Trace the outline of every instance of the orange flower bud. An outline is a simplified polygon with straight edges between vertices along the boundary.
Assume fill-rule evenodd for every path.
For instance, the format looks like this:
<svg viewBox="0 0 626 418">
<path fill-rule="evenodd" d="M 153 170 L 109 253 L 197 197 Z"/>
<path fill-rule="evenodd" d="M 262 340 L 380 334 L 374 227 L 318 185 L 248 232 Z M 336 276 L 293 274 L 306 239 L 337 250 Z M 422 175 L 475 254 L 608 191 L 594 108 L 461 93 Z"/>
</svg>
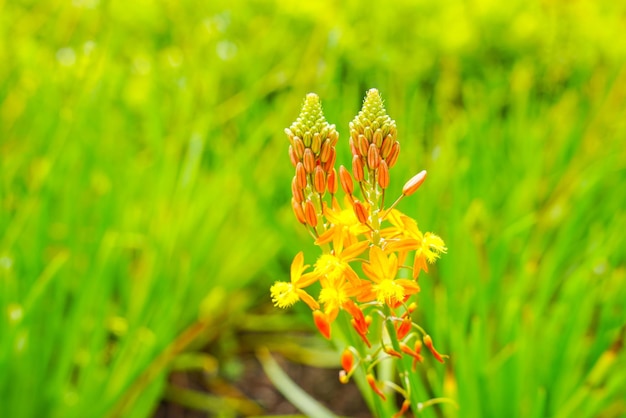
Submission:
<svg viewBox="0 0 626 418">
<path fill-rule="evenodd" d="M 353 205 L 353 209 L 357 218 L 361 223 L 366 224 L 368 221 L 368 215 L 367 211 L 364 206 L 360 201 L 356 200 L 355 200 Z"/>
<path fill-rule="evenodd" d="M 290 160 L 293 166 L 295 167 L 299 161 L 292 146 L 290 144 L 289 149 L 289 154 Z"/>
<path fill-rule="evenodd" d="M 304 152 L 303 159 L 304 168 L 305 168 L 307 174 L 308 174 L 312 173 L 315 168 L 315 159 L 312 151 L 310 148 L 306 148 Z"/>
<path fill-rule="evenodd" d="M 364 134 L 368 141 L 369 142 L 371 142 L 373 137 L 373 132 L 371 127 L 370 126 L 366 126 L 364 129 Z"/>
<path fill-rule="evenodd" d="M 322 163 L 326 162 L 330 156 L 330 152 L 332 148 L 330 139 L 327 139 L 322 143 L 320 151 L 320 156 L 319 156 Z"/>
<path fill-rule="evenodd" d="M 411 329 L 412 321 L 410 317 L 409 316 L 405 316 L 399 326 L 398 325 L 396 329 L 397 337 L 400 341 L 401 340 L 406 336 Z"/>
<path fill-rule="evenodd" d="M 364 170 L 363 163 L 361 157 L 357 156 L 354 156 L 352 162 L 352 169 L 354 177 L 356 181 L 360 182 L 364 180 Z"/>
<path fill-rule="evenodd" d="M 351 195 L 353 194 L 354 188 L 352 179 L 347 169 L 342 165 L 341 165 L 339 169 L 339 176 L 342 187 L 342 188 L 346 194 Z"/>
<path fill-rule="evenodd" d="M 351 138 L 350 137 L 349 143 L 350 149 L 353 156 L 358 155 L 359 155 L 358 149 L 357 148 L 355 144 L 355 141 Z M 357 140 L 358 142 L 358 139 Z"/>
<path fill-rule="evenodd" d="M 399 358 L 402 358 L 402 354 L 393 349 L 394 348 L 384 346 L 383 348 L 384 352 L 390 355 L 391 356 Z"/>
<path fill-rule="evenodd" d="M 320 332 L 325 338 L 330 339 L 331 333 L 330 323 L 327 316 L 321 310 L 317 310 L 313 312 L 314 323 Z"/>
<path fill-rule="evenodd" d="M 380 147 L 380 154 L 381 154 L 383 158 L 385 158 L 389 157 L 389 153 L 391 152 L 391 148 L 393 147 L 393 139 L 391 135 L 387 135 L 383 141 L 383 142 Z"/>
<path fill-rule="evenodd" d="M 376 169 L 378 168 L 380 159 L 379 152 L 378 148 L 372 143 L 369 147 L 367 157 L 367 164 L 370 169 Z"/>
<path fill-rule="evenodd" d="M 301 203 L 304 199 L 304 195 L 303 191 L 297 184 L 297 178 L 294 176 L 292 180 L 292 184 L 291 185 L 293 198 L 297 201 L 295 202 Z"/>
<path fill-rule="evenodd" d="M 298 202 L 293 198 L 292 199 L 292 207 L 295 215 L 298 221 L 303 224 L 306 224 L 306 220 L 304 212 L 302 206 L 302 204 Z"/>
<path fill-rule="evenodd" d="M 409 196 L 415 192 L 421 185 L 425 180 L 427 174 L 427 170 L 424 170 L 414 176 L 408 181 L 407 181 L 403 187 L 402 194 L 406 196 Z"/>
<path fill-rule="evenodd" d="M 397 413 L 392 416 L 392 418 L 401 418 L 408 410 L 410 406 L 410 401 L 407 399 L 406 398 L 402 404 L 401 408 Z"/>
<path fill-rule="evenodd" d="M 341 356 L 341 364 L 346 373 L 350 373 L 352 370 L 354 363 L 354 357 L 352 351 L 348 348 L 346 348 L 343 352 Z"/>
<path fill-rule="evenodd" d="M 363 136 L 362 134 L 358 136 L 358 141 L 356 145 L 357 145 L 359 153 L 362 156 L 367 156 L 368 149 L 369 147 L 369 143 L 367 139 L 364 135 Z"/>
<path fill-rule="evenodd" d="M 329 138 L 331 142 L 331 146 L 333 146 L 333 147 L 337 144 L 339 135 L 337 131 L 334 129 L 335 125 L 331 125 L 333 128 L 328 137 Z"/>
<path fill-rule="evenodd" d="M 389 168 L 392 168 L 395 164 L 398 158 L 400 150 L 400 143 L 397 141 L 395 141 L 390 151 L 389 155 L 386 159 Z"/>
<path fill-rule="evenodd" d="M 311 200 L 307 200 L 304 207 L 304 211 L 306 222 L 309 226 L 314 227 L 316 227 L 318 219 L 317 220 L 317 215 L 315 209 L 315 208 Z"/>
<path fill-rule="evenodd" d="M 310 147 L 311 145 L 312 140 L 312 136 L 310 131 L 306 131 L 303 136 L 303 140 L 305 147 Z"/>
<path fill-rule="evenodd" d="M 295 153 L 299 160 L 301 160 L 304 154 L 305 147 L 303 142 L 301 138 L 297 137 L 294 137 L 294 141 L 293 145 Z"/>
<path fill-rule="evenodd" d="M 389 170 L 387 164 L 384 160 L 381 160 L 378 169 L 378 182 L 379 186 L 383 189 L 385 189 L 388 187 L 390 179 L 389 174 Z"/>
<path fill-rule="evenodd" d="M 285 128 L 284 131 L 285 133 L 288 137 L 291 142 L 293 142 L 294 136 L 293 132 L 288 128 Z"/>
<path fill-rule="evenodd" d="M 433 355 L 440 363 L 444 363 L 444 361 L 442 355 L 434 348 L 433 344 L 432 339 L 429 334 L 423 337 L 424 344 L 429 348 L 429 349 Z"/>
<path fill-rule="evenodd" d="M 368 383 L 374 392 L 384 400 L 382 401 L 386 401 L 386 397 L 384 393 L 377 387 L 376 381 L 373 375 L 369 373 L 366 377 Z"/>
<path fill-rule="evenodd" d="M 380 148 L 382 144 L 383 137 L 382 136 L 382 130 L 379 128 L 378 127 L 374 133 L 372 141 L 376 146 L 378 148 Z"/>
<path fill-rule="evenodd" d="M 323 167 L 326 172 L 330 171 L 334 166 L 336 158 L 336 153 L 335 148 L 331 147 L 329 156 L 327 160 L 324 164 Z"/>
<path fill-rule="evenodd" d="M 327 179 L 327 186 L 328 190 L 331 194 L 335 194 L 337 192 L 338 184 L 337 173 L 336 171 L 333 167 L 332 169 L 329 173 Z"/>
<path fill-rule="evenodd" d="M 319 133 L 315 133 L 313 136 L 312 142 L 311 144 L 311 148 L 314 154 L 319 154 L 322 142 L 321 137 Z"/>
<path fill-rule="evenodd" d="M 306 188 L 307 182 L 307 180 L 306 171 L 302 162 L 298 162 L 296 166 L 296 171 L 295 175 L 296 181 L 298 188 L 302 189 Z"/>
<path fill-rule="evenodd" d="M 316 166 L 314 171 L 313 182 L 314 188 L 317 193 L 322 194 L 325 192 L 326 184 L 326 176 L 324 171 L 320 165 Z"/>
</svg>

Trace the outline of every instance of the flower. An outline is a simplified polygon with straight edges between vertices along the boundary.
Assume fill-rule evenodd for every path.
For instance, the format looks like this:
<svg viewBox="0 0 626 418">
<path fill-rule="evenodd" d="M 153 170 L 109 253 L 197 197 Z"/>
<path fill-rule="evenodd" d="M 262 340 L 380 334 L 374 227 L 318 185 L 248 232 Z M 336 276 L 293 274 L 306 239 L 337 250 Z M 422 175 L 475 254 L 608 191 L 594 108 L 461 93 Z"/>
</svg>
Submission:
<svg viewBox="0 0 626 418">
<path fill-rule="evenodd" d="M 324 211 L 325 216 L 331 224 L 327 231 L 321 234 L 314 243 L 317 245 L 322 245 L 332 241 L 335 252 L 342 252 L 343 247 L 352 245 L 358 242 L 357 236 L 369 232 L 369 228 L 361 223 L 357 218 L 353 208 L 343 209 L 334 198 L 332 208 L 325 206 Z M 346 205 L 351 205 L 347 198 Z"/>
<path fill-rule="evenodd" d="M 403 302 L 406 297 L 419 292 L 420 288 L 414 281 L 406 279 L 396 279 L 398 268 L 398 262 L 395 254 L 386 255 L 379 247 L 375 246 L 370 249 L 370 262 L 362 264 L 363 271 L 374 283 L 364 290 L 359 299 L 365 301 L 376 300 L 380 303 L 385 303 L 390 306 L 394 307 Z"/>
<path fill-rule="evenodd" d="M 303 252 L 299 252 L 295 257 L 291 265 L 291 282 L 277 281 L 271 286 L 270 291 L 274 305 L 281 308 L 286 308 L 291 306 L 301 299 L 313 310 L 319 309 L 319 304 L 303 289 L 316 281 L 319 278 L 313 273 L 302 274 L 309 266 L 304 264 L 304 257 Z"/>
</svg>

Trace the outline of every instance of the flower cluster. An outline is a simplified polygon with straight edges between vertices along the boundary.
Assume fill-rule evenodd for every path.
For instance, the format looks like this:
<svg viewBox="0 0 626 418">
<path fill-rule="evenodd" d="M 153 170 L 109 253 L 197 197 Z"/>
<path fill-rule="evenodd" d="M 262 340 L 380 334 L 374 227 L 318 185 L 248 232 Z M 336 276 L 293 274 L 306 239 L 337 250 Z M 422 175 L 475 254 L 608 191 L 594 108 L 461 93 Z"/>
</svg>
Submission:
<svg viewBox="0 0 626 418">
<path fill-rule="evenodd" d="M 372 89 L 367 92 L 362 109 L 350 124 L 351 173 L 343 166 L 335 169 L 337 133 L 334 125 L 329 125 L 323 114 L 319 97 L 312 93 L 307 95 L 300 115 L 286 132 L 290 142 L 289 155 L 295 171 L 292 183 L 292 207 L 297 220 L 304 225 L 322 251 L 312 268 L 305 264 L 302 251 L 296 255 L 291 266 L 290 282 L 278 281 L 271 288 L 272 300 L 277 307 L 286 308 L 301 300 L 311 308 L 315 324 L 323 337 L 330 338 L 332 325 L 340 312 L 344 311 L 350 316 L 352 327 L 371 352 L 362 355 L 355 347 L 348 347 L 342 356 L 343 370 L 339 379 L 346 383 L 354 372 L 359 361 L 369 361 L 367 380 L 374 391 L 384 399 L 386 395 L 379 387 L 371 370 L 374 364 L 387 357 L 411 356 L 414 364 L 423 360 L 420 351 L 424 344 L 440 362 L 444 358 L 435 350 L 430 336 L 410 318 L 417 305 L 408 299 L 420 291 L 417 280 L 421 270 L 428 272 L 428 266 L 447 250 L 441 238 L 429 232 L 423 233 L 415 220 L 395 209 L 401 199 L 414 193 L 426 179 L 426 172 L 422 171 L 406 182 L 400 195 L 389 207 L 385 207 L 385 199 L 390 180 L 390 169 L 396 164 L 400 151 L 395 121 L 388 116 L 378 90 Z M 382 317 L 381 341 L 374 344 L 370 340 L 370 327 L 373 321 L 372 315 Z M 341 202 L 336 196 L 339 183 L 345 195 Z M 311 286 L 319 282 L 317 298 L 312 295 Z"/>
</svg>

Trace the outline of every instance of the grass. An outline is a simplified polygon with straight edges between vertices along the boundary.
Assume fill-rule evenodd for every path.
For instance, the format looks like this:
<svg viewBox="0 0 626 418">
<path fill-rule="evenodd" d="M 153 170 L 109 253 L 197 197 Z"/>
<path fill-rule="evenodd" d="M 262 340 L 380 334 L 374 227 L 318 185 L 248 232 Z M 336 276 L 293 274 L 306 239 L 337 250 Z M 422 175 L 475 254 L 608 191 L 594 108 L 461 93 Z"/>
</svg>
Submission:
<svg viewBox="0 0 626 418">
<path fill-rule="evenodd" d="M 626 414 L 626 355 L 624 350 L 626 279 L 624 242 L 626 161 L 623 107 L 626 87 L 623 5 L 616 3 L 444 2 L 400 1 L 392 6 L 348 1 L 339 7 L 329 2 L 293 5 L 270 1 L 191 2 L 49 1 L 0 2 L 0 193 L 0 409 L 6 416 L 150 416 L 165 389 L 167 373 L 181 353 L 199 350 L 203 344 L 218 344 L 231 357 L 226 340 L 247 321 L 246 310 L 267 305 L 269 284 L 286 276 L 291 258 L 309 242 L 289 211 L 289 183 L 292 175 L 282 131 L 296 117 L 304 94 L 314 90 L 322 99 L 327 119 L 341 132 L 338 163 L 347 164 L 347 128 L 367 88 L 378 87 L 397 125 L 403 153 L 391 176 L 391 190 L 398 190 L 413 173 L 427 168 L 428 182 L 400 208 L 443 237 L 449 249 L 434 273 L 421 279 L 419 318 L 451 360 L 447 365 L 425 364 L 423 396 L 452 396 L 461 408 L 429 409 L 431 415 L 459 416 L 612 417 Z"/>
</svg>

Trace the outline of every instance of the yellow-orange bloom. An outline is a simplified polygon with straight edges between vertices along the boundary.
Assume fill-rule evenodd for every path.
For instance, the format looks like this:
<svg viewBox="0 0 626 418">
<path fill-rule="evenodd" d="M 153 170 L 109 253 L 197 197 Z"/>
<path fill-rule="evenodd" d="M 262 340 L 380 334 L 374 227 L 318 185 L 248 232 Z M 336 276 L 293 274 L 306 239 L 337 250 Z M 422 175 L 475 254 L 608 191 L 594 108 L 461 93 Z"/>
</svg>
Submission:
<svg viewBox="0 0 626 418">
<path fill-rule="evenodd" d="M 370 250 L 370 261 L 362 265 L 363 271 L 374 283 L 363 291 L 359 297 L 361 301 L 376 300 L 380 303 L 385 303 L 391 306 L 395 306 L 404 301 L 406 297 L 419 292 L 420 288 L 414 281 L 406 279 L 396 279 L 398 268 L 397 258 L 395 254 L 386 255 L 379 247 L 374 246 Z"/>
<path fill-rule="evenodd" d="M 302 274 L 309 266 L 304 264 L 304 255 L 300 251 L 294 258 L 291 267 L 291 282 L 277 281 L 271 286 L 270 291 L 274 305 L 281 308 L 286 308 L 291 306 L 301 299 L 313 310 L 319 309 L 319 304 L 303 289 L 316 281 L 319 278 L 313 273 Z"/>
<path fill-rule="evenodd" d="M 343 248 L 349 246 L 358 242 L 358 236 L 368 232 L 369 228 L 361 223 L 357 218 L 352 208 L 342 209 L 336 200 L 333 200 L 333 208 L 324 207 L 324 216 L 330 221 L 331 225 L 328 230 L 321 234 L 314 243 L 317 245 L 322 245 L 332 241 L 335 252 L 342 252 Z M 347 200 L 345 205 L 351 205 Z"/>
</svg>

